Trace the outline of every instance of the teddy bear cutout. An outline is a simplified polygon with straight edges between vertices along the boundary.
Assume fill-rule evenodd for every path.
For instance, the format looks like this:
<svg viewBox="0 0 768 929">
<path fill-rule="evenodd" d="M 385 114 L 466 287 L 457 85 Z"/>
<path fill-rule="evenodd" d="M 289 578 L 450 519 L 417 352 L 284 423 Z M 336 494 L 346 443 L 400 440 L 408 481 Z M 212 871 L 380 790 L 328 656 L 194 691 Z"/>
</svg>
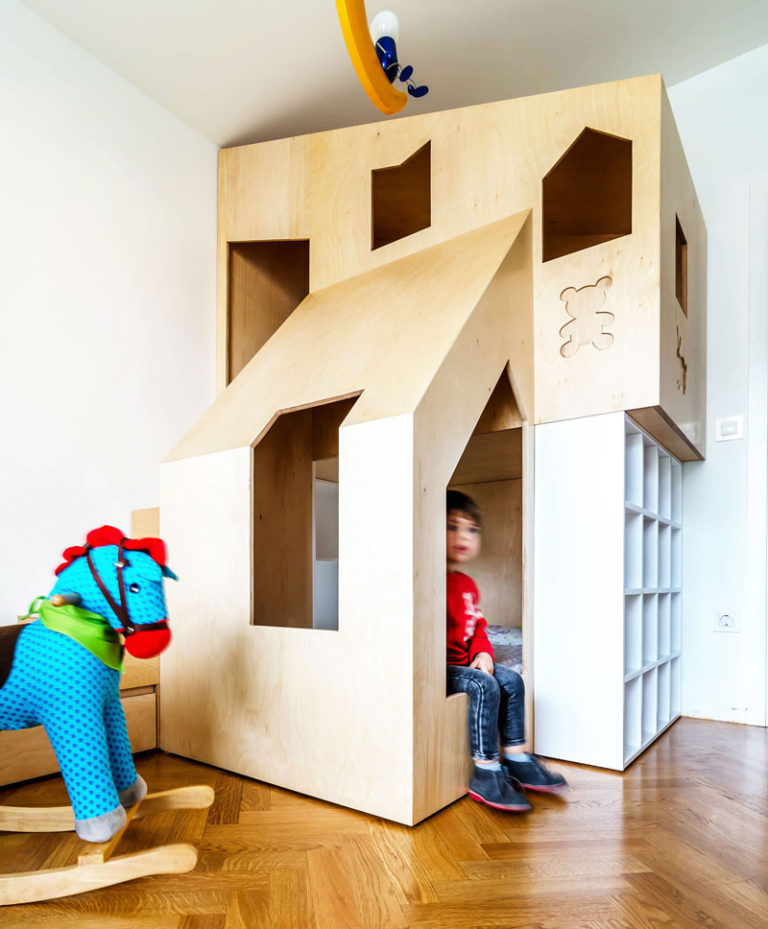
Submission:
<svg viewBox="0 0 768 929">
<path fill-rule="evenodd" d="M 571 319 L 560 328 L 559 335 L 568 339 L 560 348 L 560 354 L 566 358 L 572 357 L 582 345 L 592 344 L 598 350 L 607 350 L 612 344 L 615 336 L 604 329 L 613 322 L 615 315 L 609 311 L 600 309 L 605 305 L 607 291 L 612 285 L 612 278 L 604 275 L 593 285 L 587 285 L 578 289 L 571 287 L 564 289 L 559 297 L 566 305 L 566 311 Z"/>
</svg>

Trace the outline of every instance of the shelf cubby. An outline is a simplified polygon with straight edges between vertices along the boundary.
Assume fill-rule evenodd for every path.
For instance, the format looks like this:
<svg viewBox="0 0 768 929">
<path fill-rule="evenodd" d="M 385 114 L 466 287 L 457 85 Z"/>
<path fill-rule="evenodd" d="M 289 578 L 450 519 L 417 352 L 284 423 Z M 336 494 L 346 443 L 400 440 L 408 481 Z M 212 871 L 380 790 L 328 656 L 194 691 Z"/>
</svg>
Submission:
<svg viewBox="0 0 768 929">
<path fill-rule="evenodd" d="M 656 735 L 658 728 L 657 708 L 658 704 L 658 669 L 654 667 L 642 675 L 642 743 L 644 744 Z"/>
<path fill-rule="evenodd" d="M 663 452 L 659 454 L 658 471 L 658 513 L 661 518 L 667 520 L 671 519 L 671 460 L 669 455 Z"/>
<path fill-rule="evenodd" d="M 667 524 L 659 524 L 658 529 L 658 587 L 665 590 L 671 586 L 671 538 L 672 528 Z"/>
<path fill-rule="evenodd" d="M 624 700 L 624 759 L 626 763 L 632 755 L 639 751 L 642 745 L 642 680 L 639 676 L 625 683 Z"/>
<path fill-rule="evenodd" d="M 681 657 L 673 658 L 669 663 L 670 671 L 670 718 L 676 718 L 681 713 L 681 694 L 682 690 L 681 685 L 682 681 L 681 674 L 682 668 Z"/>
<path fill-rule="evenodd" d="M 643 515 L 636 513 L 625 511 L 625 546 L 624 550 L 625 560 L 625 590 L 636 590 L 643 587 Z"/>
<path fill-rule="evenodd" d="M 670 532 L 670 586 L 678 590 L 682 585 L 682 528 L 671 527 Z"/>
<path fill-rule="evenodd" d="M 643 620 L 642 663 L 644 667 L 658 660 L 658 596 L 655 594 L 647 595 L 643 596 L 642 618 Z"/>
<path fill-rule="evenodd" d="M 658 599 L 658 657 L 660 660 L 669 658 L 671 651 L 670 602 L 671 594 L 659 594 Z"/>
<path fill-rule="evenodd" d="M 659 488 L 658 448 L 650 439 L 646 439 L 644 445 L 643 507 L 647 513 L 658 514 Z"/>
<path fill-rule="evenodd" d="M 679 526 L 682 522 L 682 466 L 680 462 L 672 459 L 670 467 L 671 507 L 671 519 L 673 523 Z"/>
<path fill-rule="evenodd" d="M 658 522 L 652 518 L 644 517 L 643 522 L 643 549 L 642 586 L 646 589 L 655 589 L 658 585 Z"/>
<path fill-rule="evenodd" d="M 671 720 L 671 687 L 670 683 L 671 679 L 670 663 L 668 662 L 659 666 L 658 670 L 657 709 L 657 728 L 661 729 Z"/>
<path fill-rule="evenodd" d="M 643 449 L 643 435 L 639 432 L 626 435 L 625 458 L 625 503 L 642 509 L 643 505 L 644 458 Z"/>
<path fill-rule="evenodd" d="M 625 599 L 625 628 L 624 643 L 625 647 L 624 666 L 625 676 L 641 671 L 642 666 L 643 620 L 643 597 L 639 595 L 628 595 Z"/>
<path fill-rule="evenodd" d="M 680 593 L 672 593 L 670 596 L 670 642 L 671 654 L 676 654 L 680 653 L 682 645 L 682 606 Z"/>
</svg>

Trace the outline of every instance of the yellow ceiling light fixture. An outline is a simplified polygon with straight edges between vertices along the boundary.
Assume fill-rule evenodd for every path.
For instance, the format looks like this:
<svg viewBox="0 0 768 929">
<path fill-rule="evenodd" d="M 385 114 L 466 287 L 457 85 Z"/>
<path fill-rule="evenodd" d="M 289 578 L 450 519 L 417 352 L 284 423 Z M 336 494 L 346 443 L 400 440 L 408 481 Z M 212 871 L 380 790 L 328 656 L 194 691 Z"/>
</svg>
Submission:
<svg viewBox="0 0 768 929">
<path fill-rule="evenodd" d="M 393 81 L 397 78 L 407 85 L 408 94 L 417 98 L 429 92 L 427 86 L 416 86 L 411 79 L 413 68 L 409 65 L 401 68 L 397 60 L 396 42 L 399 34 L 399 25 L 396 15 L 389 11 L 382 11 L 375 17 L 369 29 L 366 14 L 364 0 L 336 0 L 337 12 L 348 51 L 361 84 L 372 102 L 382 112 L 389 115 L 401 111 L 407 102 L 407 95 L 393 87 Z"/>
</svg>

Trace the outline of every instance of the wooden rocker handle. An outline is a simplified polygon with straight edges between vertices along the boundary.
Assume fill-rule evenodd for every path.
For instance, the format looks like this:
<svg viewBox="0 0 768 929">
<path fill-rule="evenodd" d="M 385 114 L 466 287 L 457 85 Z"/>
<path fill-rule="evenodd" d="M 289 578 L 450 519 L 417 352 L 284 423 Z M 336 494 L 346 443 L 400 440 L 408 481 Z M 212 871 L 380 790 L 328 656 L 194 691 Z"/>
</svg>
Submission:
<svg viewBox="0 0 768 929">
<path fill-rule="evenodd" d="M 56 594 L 51 597 L 51 602 L 53 606 L 60 607 L 66 605 L 78 605 L 81 601 L 81 596 L 77 593 L 64 593 L 62 594 Z"/>
<path fill-rule="evenodd" d="M 74 815 L 71 806 L 49 807 L 24 807 L 0 806 L 0 831 L 33 832 L 51 832 L 72 831 L 74 827 Z M 134 817 L 139 818 L 157 812 L 176 809 L 204 809 L 210 807 L 215 795 L 213 789 L 207 785 L 190 785 L 184 787 L 148 794 L 141 803 Z"/>
</svg>

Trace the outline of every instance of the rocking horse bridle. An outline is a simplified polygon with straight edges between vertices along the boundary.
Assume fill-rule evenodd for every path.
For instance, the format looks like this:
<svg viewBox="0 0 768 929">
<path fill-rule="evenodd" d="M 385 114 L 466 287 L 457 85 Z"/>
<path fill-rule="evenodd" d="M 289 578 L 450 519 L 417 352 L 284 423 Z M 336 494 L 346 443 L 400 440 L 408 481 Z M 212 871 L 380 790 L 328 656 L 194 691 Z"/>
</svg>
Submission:
<svg viewBox="0 0 768 929">
<path fill-rule="evenodd" d="M 136 633 L 137 627 L 130 618 L 126 600 L 123 573 L 123 569 L 129 564 L 124 558 L 123 539 L 118 545 L 118 558 L 115 563 L 120 599 L 120 603 L 116 602 L 105 585 L 92 560 L 90 552 L 91 546 L 86 546 L 85 554 L 90 571 L 101 592 L 118 619 L 122 624 L 122 628 L 117 630 L 127 637 Z M 167 629 L 167 619 L 152 623 L 140 624 L 139 628 L 141 632 L 162 629 Z"/>
</svg>

